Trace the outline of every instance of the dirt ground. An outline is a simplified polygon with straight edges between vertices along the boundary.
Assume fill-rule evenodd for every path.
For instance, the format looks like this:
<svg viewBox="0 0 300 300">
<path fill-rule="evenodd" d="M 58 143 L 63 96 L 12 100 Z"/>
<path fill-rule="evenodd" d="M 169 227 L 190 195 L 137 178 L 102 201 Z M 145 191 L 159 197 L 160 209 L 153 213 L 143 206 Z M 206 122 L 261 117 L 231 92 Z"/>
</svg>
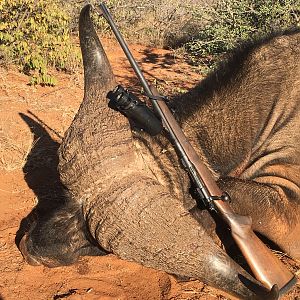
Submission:
<svg viewBox="0 0 300 300">
<path fill-rule="evenodd" d="M 73 266 L 50 269 L 42 266 L 32 267 L 25 263 L 16 245 L 26 225 L 25 219 L 39 201 L 52 201 L 59 197 L 58 190 L 59 181 L 56 169 L 57 165 L 56 151 L 63 136 L 79 106 L 83 96 L 83 77 L 82 72 L 70 75 L 57 74 L 59 82 L 56 87 L 34 87 L 27 85 L 29 78 L 12 68 L 6 69 L 2 67 L 0 71 L 0 299 L 10 300 L 21 299 L 66 299 L 70 300 L 85 299 L 118 300 L 199 299 L 229 299 L 217 291 L 198 281 L 194 281 L 178 283 L 174 278 L 166 273 L 143 267 L 135 263 L 123 261 L 112 255 L 101 257 L 85 257 Z M 172 94 L 182 92 L 196 83 L 201 78 L 183 60 L 175 57 L 172 51 L 152 49 L 134 45 L 131 48 L 135 57 L 142 63 L 147 79 L 158 84 L 164 92 Z M 138 91 L 137 82 L 121 50 L 112 41 L 106 41 L 105 46 L 118 81 L 128 87 L 133 85 Z M 286 265 L 300 277 L 299 265 L 284 255 L 280 254 Z M 300 283 L 283 299 L 300 299 Z"/>
</svg>

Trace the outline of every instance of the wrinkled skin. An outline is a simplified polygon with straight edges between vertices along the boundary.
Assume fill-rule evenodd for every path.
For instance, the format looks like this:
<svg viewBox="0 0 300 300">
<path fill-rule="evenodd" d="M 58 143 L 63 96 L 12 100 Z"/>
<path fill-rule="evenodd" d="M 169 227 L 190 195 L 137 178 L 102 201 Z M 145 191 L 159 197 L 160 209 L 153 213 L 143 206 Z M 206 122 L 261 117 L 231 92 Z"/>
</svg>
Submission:
<svg viewBox="0 0 300 300">
<path fill-rule="evenodd" d="M 219 237 L 215 234 L 216 220 L 205 210 L 201 210 L 191 196 L 189 178 L 183 170 L 172 146 L 163 134 L 154 138 L 137 131 L 132 131 L 126 118 L 108 107 L 106 96 L 116 85 L 110 66 L 93 27 L 89 14 L 90 6 L 86 6 L 82 11 L 80 19 L 80 39 L 84 65 L 85 85 L 84 99 L 59 149 L 59 170 L 62 182 L 68 190 L 67 201 L 51 215 L 37 219 L 20 243 L 20 249 L 29 263 L 53 266 L 70 264 L 76 261 L 80 255 L 98 255 L 111 252 L 124 259 L 138 262 L 144 265 L 188 278 L 198 278 L 237 297 L 245 299 L 267 298 L 265 289 L 225 253 L 219 246 Z M 185 95 L 173 101 L 177 117 L 184 131 L 202 159 L 213 173 L 219 185 L 231 195 L 232 205 L 236 212 L 253 217 L 253 228 L 295 259 L 300 259 L 300 125 L 300 33 L 295 32 L 267 39 L 244 47 L 223 67 Z"/>
</svg>

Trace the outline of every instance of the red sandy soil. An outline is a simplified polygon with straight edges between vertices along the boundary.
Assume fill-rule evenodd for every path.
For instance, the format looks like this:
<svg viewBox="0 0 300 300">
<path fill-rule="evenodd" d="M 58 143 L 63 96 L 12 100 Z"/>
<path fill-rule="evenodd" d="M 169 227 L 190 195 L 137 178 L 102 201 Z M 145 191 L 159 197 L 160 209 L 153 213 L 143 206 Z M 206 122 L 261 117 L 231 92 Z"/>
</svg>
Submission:
<svg viewBox="0 0 300 300">
<path fill-rule="evenodd" d="M 6 69 L 2 67 L 0 71 L 0 299 L 10 300 L 21 299 L 73 299 L 129 300 L 188 299 L 230 299 L 199 281 L 179 282 L 165 273 L 144 267 L 135 263 L 123 261 L 112 255 L 101 257 L 84 257 L 75 265 L 50 269 L 42 266 L 36 267 L 29 266 L 23 259 L 16 245 L 18 238 L 22 219 L 29 215 L 35 205 L 43 198 L 55 195 L 57 179 L 56 169 L 57 163 L 56 150 L 66 129 L 70 124 L 78 108 L 83 96 L 83 78 L 82 71 L 72 75 L 56 74 L 59 81 L 56 87 L 35 87 L 27 85 L 29 78 L 12 68 Z M 172 94 L 184 91 L 200 80 L 200 75 L 193 72 L 191 67 L 181 59 L 175 57 L 172 51 L 152 49 L 135 45 L 131 47 L 135 56 L 142 65 L 148 80 L 156 83 L 167 93 Z M 134 86 L 138 90 L 137 81 L 122 52 L 113 42 L 106 41 L 106 49 L 118 81 L 128 86 Z M 286 265 L 299 276 L 299 265 L 281 254 Z M 300 299 L 300 284 L 283 299 Z"/>
</svg>

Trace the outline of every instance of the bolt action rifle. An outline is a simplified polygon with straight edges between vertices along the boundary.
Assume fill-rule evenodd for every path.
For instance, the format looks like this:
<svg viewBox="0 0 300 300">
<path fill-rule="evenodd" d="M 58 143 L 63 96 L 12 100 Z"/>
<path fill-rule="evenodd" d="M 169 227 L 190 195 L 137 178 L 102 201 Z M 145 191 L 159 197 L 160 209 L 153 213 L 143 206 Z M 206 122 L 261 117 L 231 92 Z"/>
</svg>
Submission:
<svg viewBox="0 0 300 300">
<path fill-rule="evenodd" d="M 158 134 L 162 130 L 162 126 L 167 131 L 172 143 L 181 159 L 182 164 L 189 174 L 196 188 L 196 192 L 206 205 L 208 209 L 216 211 L 227 224 L 231 231 L 232 236 L 257 280 L 270 290 L 270 294 L 275 295 L 273 299 L 278 297 L 290 289 L 296 282 L 296 278 L 270 250 L 255 234 L 252 229 L 252 217 L 240 215 L 234 212 L 230 205 L 230 196 L 225 192 L 221 191 L 207 168 L 203 163 L 186 137 L 164 100 L 155 88 L 149 86 L 139 67 L 117 27 L 109 11 L 104 3 L 100 3 L 101 13 L 109 24 L 132 67 L 140 81 L 145 93 L 150 100 L 154 109 L 160 120 L 158 120 L 153 112 L 144 103 L 120 86 L 108 95 L 111 107 L 118 110 L 145 130 L 152 135 Z"/>
</svg>

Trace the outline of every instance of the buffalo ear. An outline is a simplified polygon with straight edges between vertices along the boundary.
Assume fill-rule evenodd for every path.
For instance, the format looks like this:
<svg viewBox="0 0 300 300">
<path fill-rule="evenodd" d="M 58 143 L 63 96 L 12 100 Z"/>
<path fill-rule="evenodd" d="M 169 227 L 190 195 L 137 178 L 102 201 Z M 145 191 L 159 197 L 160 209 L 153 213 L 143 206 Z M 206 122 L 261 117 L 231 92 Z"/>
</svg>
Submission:
<svg viewBox="0 0 300 300">
<path fill-rule="evenodd" d="M 81 10 L 79 21 L 79 32 L 80 44 L 82 55 L 84 68 L 85 88 L 85 92 L 88 92 L 91 88 L 94 90 L 101 90 L 106 87 L 111 85 L 111 82 L 114 81 L 114 76 L 110 65 L 108 59 L 99 39 L 95 30 L 93 22 L 91 18 L 91 13 L 92 7 L 89 3 Z"/>
</svg>

